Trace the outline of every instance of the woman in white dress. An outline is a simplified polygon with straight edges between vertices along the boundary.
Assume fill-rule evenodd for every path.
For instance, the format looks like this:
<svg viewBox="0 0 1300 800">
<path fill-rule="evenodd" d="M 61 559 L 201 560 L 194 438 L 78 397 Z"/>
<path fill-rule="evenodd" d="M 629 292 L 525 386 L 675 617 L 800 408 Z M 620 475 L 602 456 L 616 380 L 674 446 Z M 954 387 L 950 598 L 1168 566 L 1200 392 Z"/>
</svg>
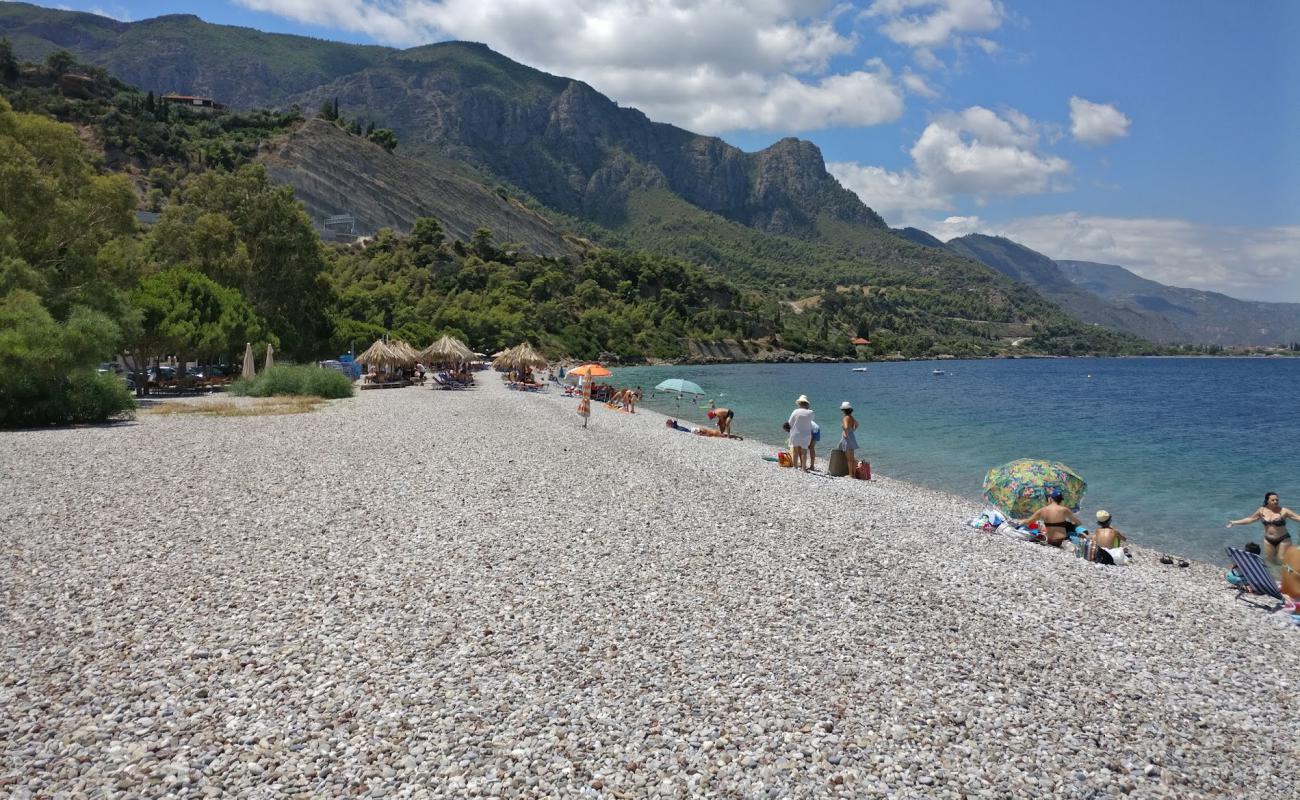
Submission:
<svg viewBox="0 0 1300 800">
<path fill-rule="evenodd" d="M 788 421 L 793 460 L 796 467 L 804 471 L 808 471 L 808 449 L 812 441 L 814 414 L 810 407 L 810 403 L 806 395 L 801 395 L 796 401 L 796 407 L 791 414 Z"/>
</svg>

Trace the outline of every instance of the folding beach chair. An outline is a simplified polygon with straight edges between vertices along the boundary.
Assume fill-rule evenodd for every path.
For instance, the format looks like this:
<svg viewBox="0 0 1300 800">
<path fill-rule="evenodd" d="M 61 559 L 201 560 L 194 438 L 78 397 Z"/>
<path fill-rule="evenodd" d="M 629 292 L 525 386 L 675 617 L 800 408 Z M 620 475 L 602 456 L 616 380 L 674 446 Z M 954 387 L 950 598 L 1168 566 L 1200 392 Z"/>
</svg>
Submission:
<svg viewBox="0 0 1300 800">
<path fill-rule="evenodd" d="M 1227 552 L 1245 581 L 1246 586 L 1238 588 L 1237 599 L 1257 607 L 1266 609 L 1271 613 L 1279 610 L 1287 605 L 1289 601 L 1280 591 L 1278 583 L 1271 575 L 1258 555 L 1233 547 L 1227 547 Z M 1256 594 L 1278 600 L 1279 604 L 1274 607 L 1244 599 L 1248 589 Z"/>
</svg>

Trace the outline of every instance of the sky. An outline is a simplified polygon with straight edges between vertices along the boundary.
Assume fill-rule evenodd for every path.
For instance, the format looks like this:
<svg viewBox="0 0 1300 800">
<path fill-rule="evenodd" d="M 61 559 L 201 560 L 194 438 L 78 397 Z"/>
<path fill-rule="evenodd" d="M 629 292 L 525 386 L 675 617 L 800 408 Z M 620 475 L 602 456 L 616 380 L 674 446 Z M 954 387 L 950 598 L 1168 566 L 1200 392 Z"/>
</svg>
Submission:
<svg viewBox="0 0 1300 800">
<path fill-rule="evenodd" d="M 1236 3 L 1193 0 L 862 0 L 452 0 L 67 0 L 42 4 L 131 20 L 184 11 L 218 23 L 339 40 L 405 47 L 451 39 L 478 41 L 528 66 L 583 80 L 626 107 L 754 151 L 790 135 L 819 145 L 832 175 L 895 226 L 917 226 L 945 240 L 973 232 L 1006 236 L 1054 258 L 1116 263 L 1161 283 L 1217 291 L 1247 299 L 1300 302 L 1300 46 L 1300 2 L 1269 0 Z"/>
</svg>

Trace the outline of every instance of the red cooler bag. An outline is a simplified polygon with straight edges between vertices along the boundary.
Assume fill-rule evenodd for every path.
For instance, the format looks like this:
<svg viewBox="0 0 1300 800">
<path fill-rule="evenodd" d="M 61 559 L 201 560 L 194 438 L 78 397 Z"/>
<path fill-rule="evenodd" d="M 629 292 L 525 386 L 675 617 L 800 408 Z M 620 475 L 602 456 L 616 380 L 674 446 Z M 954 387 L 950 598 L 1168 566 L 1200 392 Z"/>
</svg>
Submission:
<svg viewBox="0 0 1300 800">
<path fill-rule="evenodd" d="M 859 461 L 854 472 L 854 477 L 861 480 L 871 480 L 871 471 L 870 464 L 865 461 Z"/>
</svg>

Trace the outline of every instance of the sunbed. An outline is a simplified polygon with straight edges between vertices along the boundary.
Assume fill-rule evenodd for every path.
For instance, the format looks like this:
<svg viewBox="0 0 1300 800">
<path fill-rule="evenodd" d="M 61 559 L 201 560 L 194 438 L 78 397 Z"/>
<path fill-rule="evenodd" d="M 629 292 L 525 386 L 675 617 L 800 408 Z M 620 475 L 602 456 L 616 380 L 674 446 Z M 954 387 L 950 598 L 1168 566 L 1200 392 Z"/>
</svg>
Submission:
<svg viewBox="0 0 1300 800">
<path fill-rule="evenodd" d="M 1237 599 L 1254 606 L 1275 612 L 1286 606 L 1290 602 L 1281 592 L 1277 582 L 1272 576 L 1258 555 L 1230 546 L 1226 550 L 1246 584 L 1238 588 Z M 1244 597 L 1249 592 L 1279 601 L 1278 605 L 1274 606 L 1253 602 Z"/>
</svg>

